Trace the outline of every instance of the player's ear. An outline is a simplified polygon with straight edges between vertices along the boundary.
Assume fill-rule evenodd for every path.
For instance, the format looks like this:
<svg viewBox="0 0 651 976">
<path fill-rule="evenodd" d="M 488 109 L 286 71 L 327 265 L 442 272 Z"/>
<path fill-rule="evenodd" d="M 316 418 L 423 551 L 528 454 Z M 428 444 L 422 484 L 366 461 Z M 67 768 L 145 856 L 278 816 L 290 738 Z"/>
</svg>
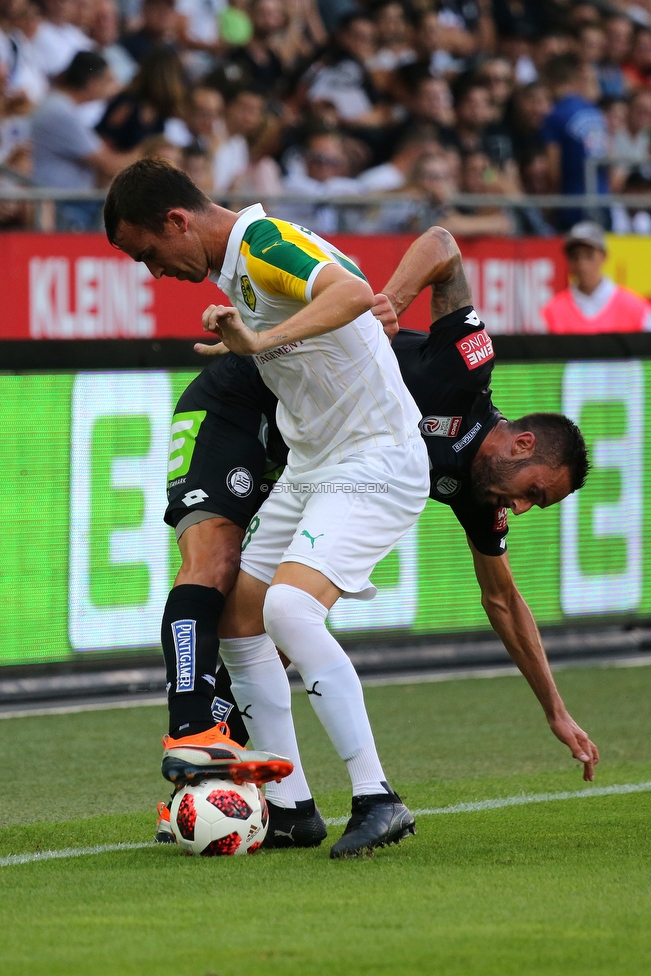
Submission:
<svg viewBox="0 0 651 976">
<path fill-rule="evenodd" d="M 186 232 L 188 228 L 189 218 L 187 211 L 180 209 L 172 209 L 166 214 L 165 219 L 166 224 L 181 232 Z"/>
<path fill-rule="evenodd" d="M 531 457 L 535 449 L 536 440 L 535 435 L 531 432 L 525 431 L 517 434 L 513 439 L 511 446 L 511 451 L 512 455 L 522 458 Z"/>
</svg>

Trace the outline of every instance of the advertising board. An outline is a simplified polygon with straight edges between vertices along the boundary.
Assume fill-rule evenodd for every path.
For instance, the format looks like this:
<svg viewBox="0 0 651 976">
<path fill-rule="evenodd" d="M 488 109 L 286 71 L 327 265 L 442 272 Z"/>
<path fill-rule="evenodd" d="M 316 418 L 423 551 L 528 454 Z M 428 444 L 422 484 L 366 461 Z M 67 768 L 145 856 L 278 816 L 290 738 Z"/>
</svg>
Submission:
<svg viewBox="0 0 651 976">
<path fill-rule="evenodd" d="M 170 421 L 177 397 L 192 377 L 190 371 L 152 370 L 0 374 L 0 437 L 5 515 L 0 553 L 0 665 L 63 661 L 97 653 L 126 655 L 158 648 L 160 615 L 179 562 L 173 535 L 163 521 Z M 500 364 L 494 374 L 495 401 L 508 418 L 536 410 L 563 410 L 580 423 L 589 445 L 594 466 L 585 489 L 558 506 L 511 519 L 509 554 L 517 582 L 540 624 L 574 624 L 581 620 L 606 621 L 638 620 L 651 615 L 650 519 L 651 485 L 651 359 Z M 374 572 L 379 597 L 367 605 L 345 600 L 329 615 L 332 628 L 350 638 L 410 637 L 487 629 L 465 536 L 447 507 L 430 501 L 419 522 Z"/>
</svg>

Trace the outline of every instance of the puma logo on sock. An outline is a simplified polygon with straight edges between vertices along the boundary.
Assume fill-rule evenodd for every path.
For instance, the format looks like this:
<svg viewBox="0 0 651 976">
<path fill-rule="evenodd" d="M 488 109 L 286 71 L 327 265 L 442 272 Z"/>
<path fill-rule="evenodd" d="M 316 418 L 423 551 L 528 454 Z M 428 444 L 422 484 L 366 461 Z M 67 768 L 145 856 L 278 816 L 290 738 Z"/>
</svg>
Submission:
<svg viewBox="0 0 651 976">
<path fill-rule="evenodd" d="M 316 691 L 316 687 L 320 680 L 316 680 L 313 684 L 312 689 L 306 689 L 308 695 L 314 695 L 318 697 L 322 697 L 322 693 L 320 693 Z"/>
<path fill-rule="evenodd" d="M 239 715 L 242 717 L 246 717 L 250 719 L 252 719 L 252 717 L 249 712 L 248 709 L 252 708 L 252 703 L 249 703 L 243 710 L 239 710 Z"/>
</svg>

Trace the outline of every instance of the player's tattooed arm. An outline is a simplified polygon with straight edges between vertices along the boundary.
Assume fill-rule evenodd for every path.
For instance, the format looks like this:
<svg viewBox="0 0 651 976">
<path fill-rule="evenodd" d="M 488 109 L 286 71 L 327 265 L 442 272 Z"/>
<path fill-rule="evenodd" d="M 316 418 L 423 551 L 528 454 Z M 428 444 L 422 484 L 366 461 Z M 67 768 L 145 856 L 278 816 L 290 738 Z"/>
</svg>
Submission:
<svg viewBox="0 0 651 976">
<path fill-rule="evenodd" d="M 461 254 L 455 240 L 450 233 L 441 227 L 436 226 L 429 229 L 411 245 L 383 291 L 399 317 L 425 287 L 432 286 L 431 313 L 433 322 L 458 309 L 472 304 L 472 292 L 462 264 Z"/>
</svg>

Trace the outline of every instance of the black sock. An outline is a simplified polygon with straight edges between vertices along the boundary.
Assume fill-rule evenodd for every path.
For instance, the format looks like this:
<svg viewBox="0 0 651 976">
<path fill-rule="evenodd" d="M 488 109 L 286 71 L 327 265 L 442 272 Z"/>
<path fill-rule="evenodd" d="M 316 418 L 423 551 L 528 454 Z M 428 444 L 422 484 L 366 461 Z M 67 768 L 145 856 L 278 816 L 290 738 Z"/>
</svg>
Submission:
<svg viewBox="0 0 651 976">
<path fill-rule="evenodd" d="M 198 733 L 212 727 L 216 722 L 211 708 L 215 695 L 215 677 L 219 649 L 218 628 L 225 601 L 224 596 L 215 588 L 191 584 L 183 584 L 172 589 L 168 597 L 162 620 L 161 637 L 167 677 L 170 733 L 174 738 Z"/>
<path fill-rule="evenodd" d="M 245 747 L 249 737 L 248 732 L 237 707 L 231 687 L 231 678 L 223 662 L 217 671 L 216 678 L 215 693 L 219 701 L 223 706 L 224 721 L 228 723 L 232 740 Z M 228 705 L 232 705 L 232 709 L 228 711 Z M 216 708 L 213 712 L 215 715 Z"/>
</svg>

